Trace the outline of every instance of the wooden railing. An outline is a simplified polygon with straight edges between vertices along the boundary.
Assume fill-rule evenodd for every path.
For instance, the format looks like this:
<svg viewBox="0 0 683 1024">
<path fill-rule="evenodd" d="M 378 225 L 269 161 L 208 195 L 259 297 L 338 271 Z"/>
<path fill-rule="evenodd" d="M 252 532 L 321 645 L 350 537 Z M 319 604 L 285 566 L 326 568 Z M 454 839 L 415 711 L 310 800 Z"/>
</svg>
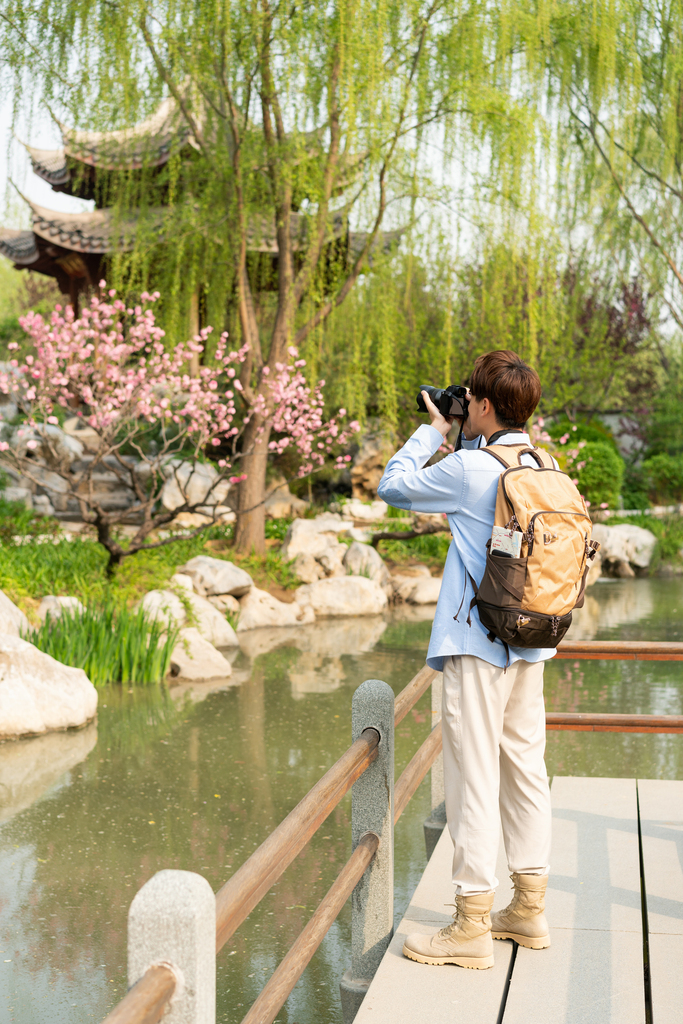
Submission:
<svg viewBox="0 0 683 1024">
<path fill-rule="evenodd" d="M 216 951 L 220 950 L 305 846 L 327 817 L 376 759 L 382 738 L 379 730 L 369 726 L 216 894 Z M 380 836 L 370 830 L 360 837 L 352 854 L 312 916 L 243 1019 L 242 1024 L 271 1024 L 346 902 L 373 861 L 380 844 Z M 151 965 L 107 1017 L 104 1024 L 156 1024 L 168 1009 L 179 984 L 171 964 Z M 545 720 L 549 730 L 683 733 L 683 716 L 574 713 L 548 713 Z M 683 661 L 683 643 L 620 641 L 582 641 L 561 643 L 557 653 L 558 658 Z M 394 823 L 398 820 L 441 751 L 441 730 L 437 723 L 398 779 L 393 793 Z M 403 719 L 440 674 L 425 665 L 395 699 L 394 706 L 394 727 Z"/>
</svg>

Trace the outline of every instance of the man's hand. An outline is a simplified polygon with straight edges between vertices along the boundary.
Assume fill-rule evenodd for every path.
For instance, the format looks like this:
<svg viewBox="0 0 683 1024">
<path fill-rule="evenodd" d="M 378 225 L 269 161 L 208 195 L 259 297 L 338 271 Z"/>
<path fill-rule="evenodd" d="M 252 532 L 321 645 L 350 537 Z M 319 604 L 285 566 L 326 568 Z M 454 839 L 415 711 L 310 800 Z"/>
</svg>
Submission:
<svg viewBox="0 0 683 1024">
<path fill-rule="evenodd" d="M 450 431 L 452 426 L 455 421 L 455 417 L 444 417 L 432 401 L 429 395 L 426 391 L 422 391 L 421 393 L 430 417 L 430 424 L 438 430 L 445 439 Z"/>
</svg>

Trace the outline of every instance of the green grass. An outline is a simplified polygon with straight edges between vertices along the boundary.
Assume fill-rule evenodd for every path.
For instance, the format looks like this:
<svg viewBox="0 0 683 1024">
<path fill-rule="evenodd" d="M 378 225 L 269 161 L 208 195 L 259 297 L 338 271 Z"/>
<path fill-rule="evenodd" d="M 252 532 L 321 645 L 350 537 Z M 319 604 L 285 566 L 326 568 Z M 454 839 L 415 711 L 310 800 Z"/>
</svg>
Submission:
<svg viewBox="0 0 683 1024">
<path fill-rule="evenodd" d="M 178 628 L 167 628 L 164 622 L 150 620 L 142 610 L 134 611 L 109 603 L 101 607 L 90 605 L 82 611 L 67 609 L 55 620 L 49 614 L 43 624 L 26 632 L 23 638 L 64 664 L 83 669 L 93 684 L 98 687 L 114 682 L 146 684 L 161 682 L 169 672 L 172 651 L 178 639 Z"/>
<path fill-rule="evenodd" d="M 176 568 L 198 554 L 211 553 L 206 550 L 206 541 L 226 539 L 226 527 L 213 527 L 200 538 L 180 538 L 165 546 L 151 551 L 142 551 L 130 556 L 117 568 L 111 581 L 106 578 L 107 554 L 96 541 L 89 539 L 63 539 L 41 543 L 30 542 L 19 545 L 4 542 L 0 547 L 0 589 L 29 611 L 32 603 L 49 594 L 78 596 L 84 603 L 102 603 L 114 595 L 118 604 L 131 604 L 149 590 L 165 587 Z"/>
<path fill-rule="evenodd" d="M 10 501 L 0 498 L 0 544 L 15 544 L 15 537 L 30 538 L 55 536 L 59 529 L 59 524 L 54 518 L 46 516 L 39 516 L 20 502 Z M 5 486 L 6 482 L 0 475 L 0 486 Z"/>
<path fill-rule="evenodd" d="M 452 538 L 450 533 L 425 534 L 408 540 L 388 540 L 379 542 L 379 550 L 382 556 L 396 563 L 418 560 L 428 564 L 438 563 L 442 565 L 445 561 Z"/>
</svg>

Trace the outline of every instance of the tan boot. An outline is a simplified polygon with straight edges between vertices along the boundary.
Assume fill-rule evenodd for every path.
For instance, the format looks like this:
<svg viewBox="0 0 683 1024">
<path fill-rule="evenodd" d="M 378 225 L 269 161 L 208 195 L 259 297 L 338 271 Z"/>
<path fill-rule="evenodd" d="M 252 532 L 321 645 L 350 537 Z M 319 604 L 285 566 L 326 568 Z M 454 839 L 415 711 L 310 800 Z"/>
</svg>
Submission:
<svg viewBox="0 0 683 1024">
<path fill-rule="evenodd" d="M 510 876 L 514 885 L 514 894 L 511 903 L 503 910 L 492 914 L 492 935 L 494 939 L 512 939 L 522 946 L 534 949 L 543 949 L 551 945 L 547 920 L 544 914 L 545 898 L 548 876 L 530 875 L 514 873 Z"/>
<path fill-rule="evenodd" d="M 495 894 L 491 893 L 472 896 L 456 896 L 456 910 L 453 916 L 453 923 L 431 936 L 415 933 L 410 934 L 404 942 L 403 955 L 420 963 L 438 965 L 452 963 L 465 968 L 482 969 L 493 967 L 494 963 L 490 912 Z"/>
</svg>

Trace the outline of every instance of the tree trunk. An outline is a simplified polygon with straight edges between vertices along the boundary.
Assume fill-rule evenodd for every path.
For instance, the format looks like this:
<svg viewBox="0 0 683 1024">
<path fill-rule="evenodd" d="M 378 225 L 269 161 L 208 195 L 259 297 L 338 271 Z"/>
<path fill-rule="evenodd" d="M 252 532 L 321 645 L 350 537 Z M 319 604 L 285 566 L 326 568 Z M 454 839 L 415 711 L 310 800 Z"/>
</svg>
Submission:
<svg viewBox="0 0 683 1024">
<path fill-rule="evenodd" d="M 253 416 L 244 434 L 244 446 L 247 450 L 254 449 L 242 459 L 239 470 L 248 476 L 240 485 L 239 501 L 235 537 L 235 550 L 241 554 L 264 554 L 266 549 L 265 542 L 265 509 L 266 473 L 270 427 L 259 417 Z M 260 425 L 265 427 L 258 441 L 254 440 Z"/>
</svg>

